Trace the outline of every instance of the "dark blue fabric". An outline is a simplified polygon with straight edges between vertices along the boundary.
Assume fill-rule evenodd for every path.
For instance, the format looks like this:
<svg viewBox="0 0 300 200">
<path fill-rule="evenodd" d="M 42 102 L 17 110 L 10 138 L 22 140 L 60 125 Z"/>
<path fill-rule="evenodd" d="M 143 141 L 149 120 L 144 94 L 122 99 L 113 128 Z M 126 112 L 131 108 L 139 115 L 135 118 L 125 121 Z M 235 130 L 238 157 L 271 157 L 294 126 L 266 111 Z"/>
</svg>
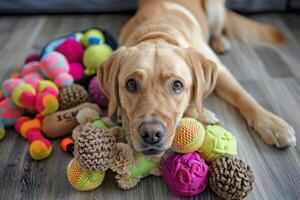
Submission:
<svg viewBox="0 0 300 200">
<path fill-rule="evenodd" d="M 135 9 L 137 4 L 137 0 L 0 0 L 0 13 L 4 14 L 11 13 L 92 13 L 111 12 L 115 12 Z M 227 3 L 228 7 L 238 11 L 251 12 L 274 11 L 283 11 L 287 8 L 287 4 L 288 0 L 228 0 Z M 290 0 L 291 4 L 296 7 L 300 6 L 299 0 Z"/>
</svg>

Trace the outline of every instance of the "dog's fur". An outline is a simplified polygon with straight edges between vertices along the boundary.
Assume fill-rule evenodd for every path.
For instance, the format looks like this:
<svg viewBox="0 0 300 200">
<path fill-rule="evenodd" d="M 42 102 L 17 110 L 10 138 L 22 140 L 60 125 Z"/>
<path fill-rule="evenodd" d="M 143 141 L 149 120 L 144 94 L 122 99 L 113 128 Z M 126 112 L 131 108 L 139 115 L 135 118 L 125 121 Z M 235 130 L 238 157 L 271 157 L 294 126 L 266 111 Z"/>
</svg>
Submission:
<svg viewBox="0 0 300 200">
<path fill-rule="evenodd" d="M 230 43 L 227 38 L 232 36 L 252 45 L 258 45 L 277 46 L 285 43 L 286 39 L 278 30 L 271 26 L 252 21 L 233 12 L 226 10 L 224 0 L 140 0 L 137 12 L 124 27 L 120 36 L 121 48 L 115 52 L 111 58 L 99 67 L 98 74 L 102 88 L 109 99 L 108 113 L 112 114 L 119 108 L 122 114 L 123 124 L 130 134 L 135 150 L 142 151 L 153 148 L 143 146 L 138 129 L 141 123 L 153 120 L 159 120 L 167 129 L 166 133 L 160 146 L 155 148 L 162 150 L 169 148 L 172 143 L 175 132 L 176 123 L 184 116 L 193 117 L 207 124 L 218 122 L 214 114 L 202 107 L 203 101 L 213 90 L 226 101 L 239 110 L 249 126 L 253 127 L 266 143 L 277 147 L 296 146 L 296 140 L 293 128 L 280 118 L 266 110 L 260 105 L 245 91 L 217 57 L 215 52 L 221 53 L 230 49 Z M 136 93 L 131 93 L 126 90 L 126 82 L 130 77 L 137 81 L 139 88 Z M 184 90 L 178 94 L 173 94 L 170 89 L 174 79 L 183 82 Z"/>
</svg>

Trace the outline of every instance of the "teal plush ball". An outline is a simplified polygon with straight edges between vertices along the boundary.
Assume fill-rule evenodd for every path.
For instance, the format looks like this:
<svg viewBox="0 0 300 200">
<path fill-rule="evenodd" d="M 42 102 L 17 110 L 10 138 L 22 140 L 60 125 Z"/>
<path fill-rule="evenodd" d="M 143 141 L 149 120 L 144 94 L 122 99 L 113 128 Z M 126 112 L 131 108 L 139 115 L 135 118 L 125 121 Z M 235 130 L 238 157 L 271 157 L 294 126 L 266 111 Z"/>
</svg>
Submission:
<svg viewBox="0 0 300 200">
<path fill-rule="evenodd" d="M 84 51 L 83 61 L 85 68 L 86 66 L 85 74 L 87 75 L 91 75 L 95 74 L 97 69 L 100 65 L 100 64 L 108 59 L 111 55 L 113 51 L 111 47 L 105 44 L 100 44 L 102 45 L 93 45 L 87 48 L 85 52 Z"/>
<path fill-rule="evenodd" d="M 96 29 L 91 29 L 87 31 L 86 31 L 82 37 L 81 39 L 81 43 L 86 47 L 91 46 L 89 45 L 94 45 L 103 44 L 105 42 L 105 38 L 103 33 L 100 31 Z"/>
</svg>

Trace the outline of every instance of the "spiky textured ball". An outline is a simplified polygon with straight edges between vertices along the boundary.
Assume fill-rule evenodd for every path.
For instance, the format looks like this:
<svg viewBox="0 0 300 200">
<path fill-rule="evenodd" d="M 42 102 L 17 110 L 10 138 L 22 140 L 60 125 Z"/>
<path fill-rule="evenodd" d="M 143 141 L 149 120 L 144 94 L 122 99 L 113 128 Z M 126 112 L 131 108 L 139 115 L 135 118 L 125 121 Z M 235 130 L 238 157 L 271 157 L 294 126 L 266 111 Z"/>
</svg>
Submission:
<svg viewBox="0 0 300 200">
<path fill-rule="evenodd" d="M 89 29 L 89 30 L 85 32 L 81 40 L 81 43 L 86 47 L 90 46 L 91 45 L 96 45 L 101 44 L 105 42 L 105 38 L 102 32 L 96 29 Z"/>
<path fill-rule="evenodd" d="M 235 137 L 228 131 L 222 127 L 218 125 L 210 125 L 205 127 L 206 135 L 203 142 L 203 143 L 199 149 L 198 152 L 203 156 L 206 161 L 211 162 L 222 156 L 226 155 L 227 156 L 233 156 L 237 154 L 237 141 Z"/>
<path fill-rule="evenodd" d="M 239 159 L 231 157 L 232 158 L 226 157 L 221 157 L 213 162 L 210 167 L 209 185 L 214 192 L 223 199 L 228 200 L 239 200 L 244 198 L 250 193 L 253 188 L 254 178 L 253 173 L 249 165 Z"/>
<path fill-rule="evenodd" d="M 111 56 L 112 52 L 112 48 L 109 46 L 105 44 L 100 44 L 102 45 L 93 45 L 87 48 L 84 54 L 83 59 L 83 63 L 86 68 L 85 73 L 86 75 L 90 75 L 95 74 L 97 69 L 101 64 L 101 63 L 105 61 Z"/>
<path fill-rule="evenodd" d="M 81 63 L 82 62 L 83 52 L 84 54 L 84 49 L 80 43 L 75 39 L 71 38 L 67 38 L 63 43 L 58 46 L 57 46 L 55 50 L 63 54 L 70 63 L 75 62 Z"/>
<path fill-rule="evenodd" d="M 90 82 L 89 84 L 88 91 L 91 98 L 93 102 L 97 104 L 102 107 L 107 107 L 108 105 L 108 100 L 104 94 L 100 86 L 100 83 L 96 75 Z"/>
<path fill-rule="evenodd" d="M 208 180 L 208 174 L 209 168 L 205 162 L 197 152 L 192 152 L 194 153 L 179 154 L 172 156 L 168 158 L 164 161 L 162 170 L 164 180 L 169 187 L 170 187 L 174 194 L 181 196 L 193 196 L 199 194 L 205 190 Z"/>
<path fill-rule="evenodd" d="M 205 130 L 202 124 L 196 120 L 192 118 L 182 118 L 178 123 L 177 125 L 176 132 L 171 149 L 176 152 L 183 153 L 188 153 L 193 152 L 199 149 L 202 144 L 204 140 L 205 134 Z"/>
<path fill-rule="evenodd" d="M 92 171 L 82 168 L 79 164 L 75 159 L 71 160 L 71 161 L 67 167 L 67 177 L 70 184 L 76 189 L 80 191 L 89 191 L 95 189 L 100 186 L 104 179 L 105 175 L 105 173 L 101 173 L 96 171 Z"/>
<path fill-rule="evenodd" d="M 92 126 L 92 124 L 88 124 L 84 126 L 76 140 L 74 146 L 74 154 L 75 158 L 80 164 L 83 167 L 90 170 L 102 171 L 103 172 L 107 170 L 112 164 L 115 160 L 116 154 L 116 149 L 117 149 L 115 137 L 110 133 L 108 129 Z"/>
<path fill-rule="evenodd" d="M 61 88 L 58 97 L 59 105 L 59 109 L 60 111 L 69 109 L 77 106 L 83 103 L 87 102 L 89 97 L 87 92 L 83 86 L 76 84 L 74 84 L 69 87 Z"/>
</svg>

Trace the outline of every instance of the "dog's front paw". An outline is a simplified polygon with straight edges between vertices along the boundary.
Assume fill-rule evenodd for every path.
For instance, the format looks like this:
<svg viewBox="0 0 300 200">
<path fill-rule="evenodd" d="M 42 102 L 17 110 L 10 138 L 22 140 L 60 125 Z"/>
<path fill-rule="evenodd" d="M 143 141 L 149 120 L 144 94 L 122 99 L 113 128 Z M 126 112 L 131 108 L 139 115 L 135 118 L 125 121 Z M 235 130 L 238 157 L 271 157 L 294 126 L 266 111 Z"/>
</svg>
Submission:
<svg viewBox="0 0 300 200">
<path fill-rule="evenodd" d="M 216 114 L 209 110 L 205 108 L 203 108 L 203 112 L 199 117 L 200 122 L 206 125 L 214 125 L 219 124 L 221 123 L 219 119 L 217 118 Z"/>
<path fill-rule="evenodd" d="M 253 127 L 258 133 L 264 141 L 267 144 L 276 146 L 278 148 L 283 148 L 288 146 L 292 146 L 292 147 L 296 146 L 296 141 L 295 132 L 293 128 L 286 122 L 282 119 L 275 115 L 269 112 L 265 111 L 264 113 L 260 115 L 260 117 L 254 120 L 252 125 Z"/>
<path fill-rule="evenodd" d="M 220 35 L 221 36 L 216 36 L 211 39 L 211 46 L 214 51 L 219 54 L 222 54 L 231 49 L 231 45 L 228 39 L 224 36 Z"/>
</svg>

